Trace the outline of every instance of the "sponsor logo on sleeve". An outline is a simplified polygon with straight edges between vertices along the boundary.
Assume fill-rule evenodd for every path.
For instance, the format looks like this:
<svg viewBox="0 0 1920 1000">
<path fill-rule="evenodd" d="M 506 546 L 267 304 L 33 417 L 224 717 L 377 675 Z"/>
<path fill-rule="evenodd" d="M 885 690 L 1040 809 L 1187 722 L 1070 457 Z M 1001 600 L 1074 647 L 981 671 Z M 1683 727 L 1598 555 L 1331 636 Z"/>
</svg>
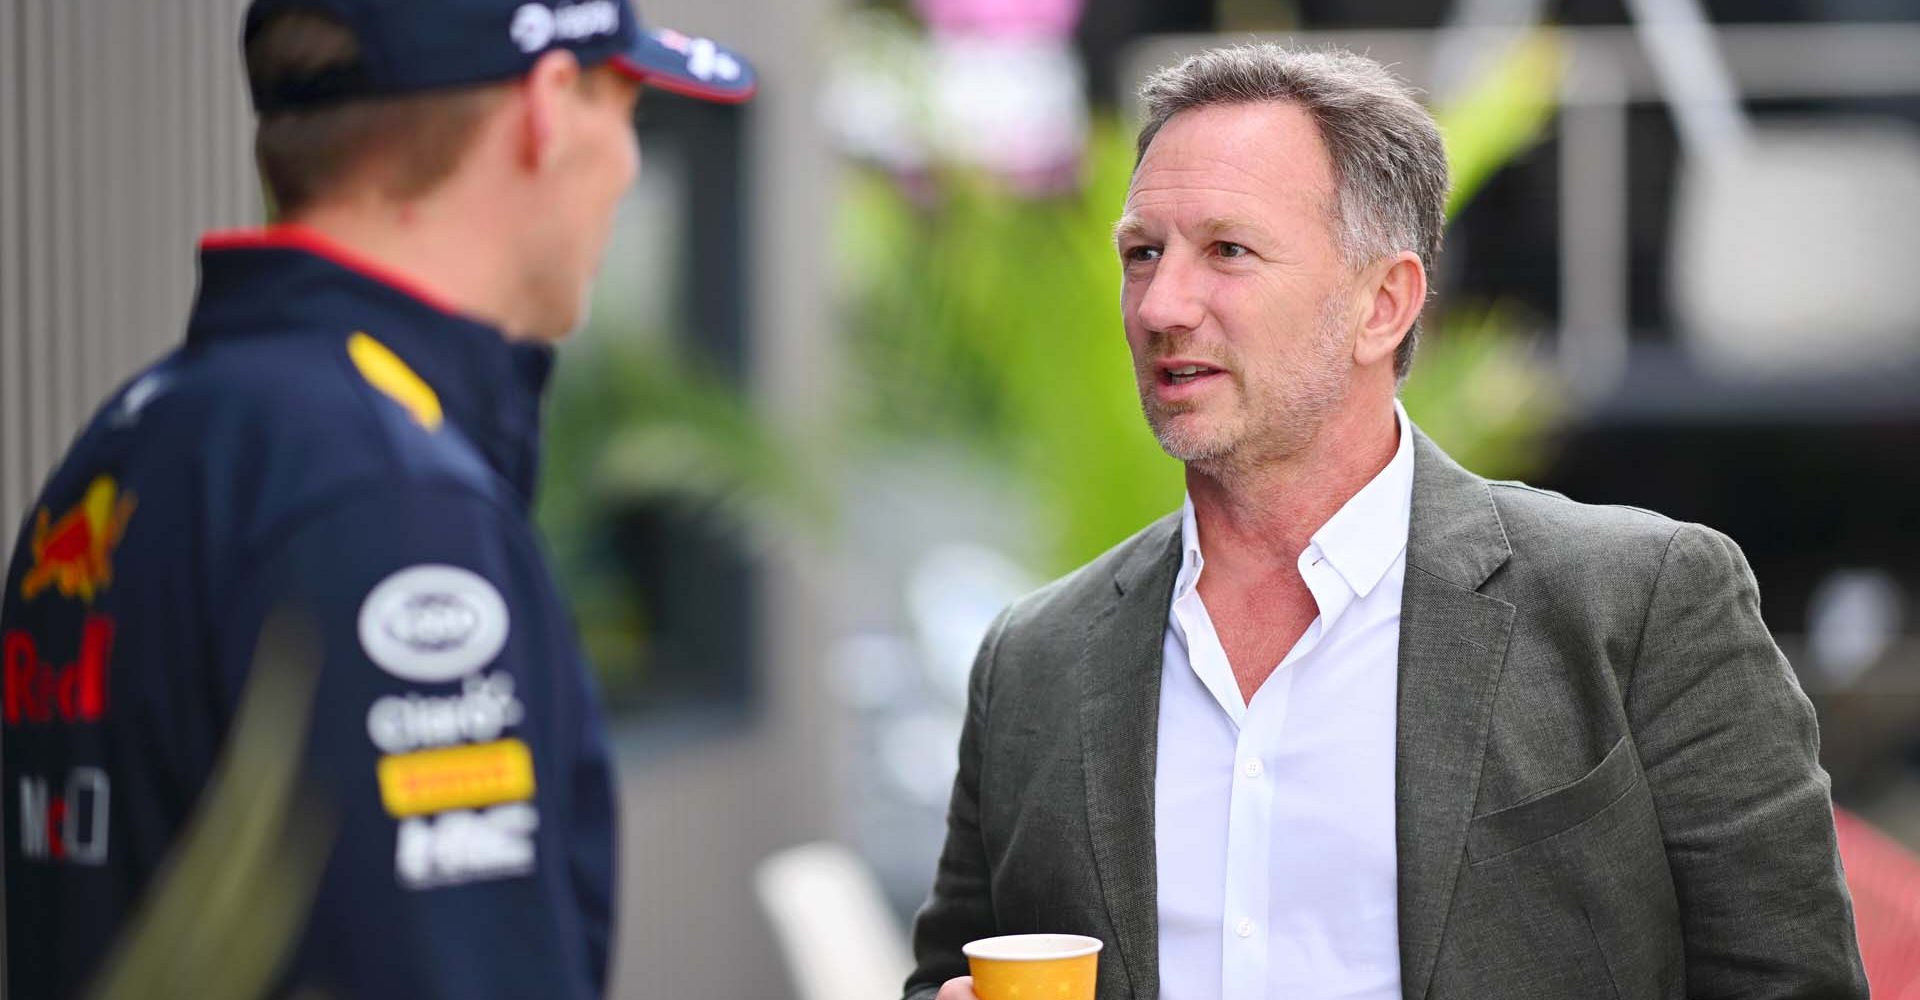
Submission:
<svg viewBox="0 0 1920 1000">
<path fill-rule="evenodd" d="M 539 824 L 538 812 L 531 804 L 515 803 L 479 811 L 461 810 L 423 818 L 409 818 L 400 823 L 396 843 L 395 865 L 398 882 L 410 889 L 431 889 L 477 881 L 525 875 L 535 870 L 536 856 L 534 834 Z"/>
<path fill-rule="evenodd" d="M 527 745 L 516 738 L 484 744 L 452 747 L 387 756 L 377 762 L 377 774 L 382 800 L 387 812 L 398 819 L 456 810 L 469 809 L 531 799 L 536 791 L 532 755 Z"/>
<path fill-rule="evenodd" d="M 398 571 L 379 583 L 364 600 L 358 618 L 358 635 L 368 658 L 392 675 L 415 683 L 437 683 L 458 680 L 491 662 L 504 647 L 510 628 L 509 610 L 499 591 L 488 580 L 469 570 L 449 565 L 420 565 Z"/>
<path fill-rule="evenodd" d="M 34 635 L 24 630 L 10 630 L 0 637 L 0 675 L 4 681 L 4 720 L 9 725 L 84 724 L 97 723 L 105 717 L 108 705 L 108 670 L 116 627 L 112 618 L 98 613 L 85 616 L 76 657 L 65 665 L 46 660 Z"/>
<path fill-rule="evenodd" d="M 63 782 L 57 785 L 45 777 L 21 776 L 18 786 L 21 857 L 32 862 L 96 866 L 105 865 L 108 855 L 110 784 L 107 774 L 98 768 L 82 767 L 71 770 Z"/>
<path fill-rule="evenodd" d="M 132 494 L 122 494 L 114 478 L 99 475 L 89 485 L 81 500 L 56 518 L 45 506 L 38 510 L 27 546 L 31 565 L 21 582 L 21 598 L 31 602 L 50 588 L 66 598 L 90 603 L 113 582 L 112 556 L 123 537 L 136 505 Z"/>
<path fill-rule="evenodd" d="M 420 749 L 495 741 L 524 719 L 525 707 L 515 694 L 513 677 L 503 671 L 465 677 L 461 694 L 441 697 L 409 693 L 403 696 L 387 696 L 377 699 L 368 711 L 367 730 L 374 745 L 386 754 L 401 754 Z"/>
</svg>

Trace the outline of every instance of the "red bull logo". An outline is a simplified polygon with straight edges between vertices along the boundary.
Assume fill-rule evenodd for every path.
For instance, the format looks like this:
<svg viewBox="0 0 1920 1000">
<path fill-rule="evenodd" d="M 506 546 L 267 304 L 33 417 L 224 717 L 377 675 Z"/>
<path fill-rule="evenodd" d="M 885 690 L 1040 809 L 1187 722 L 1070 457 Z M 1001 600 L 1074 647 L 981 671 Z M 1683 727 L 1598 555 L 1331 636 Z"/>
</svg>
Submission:
<svg viewBox="0 0 1920 1000">
<path fill-rule="evenodd" d="M 105 615 L 90 614 L 83 626 L 77 657 L 66 665 L 44 659 L 33 636 L 22 630 L 9 631 L 0 640 L 0 659 L 4 664 L 4 720 L 9 725 L 29 724 L 96 723 L 106 715 L 108 696 L 108 672 L 116 624 Z"/>
<path fill-rule="evenodd" d="M 22 580 L 21 596 L 29 602 L 51 587 L 65 597 L 89 603 L 112 583 L 111 556 L 119 544 L 136 505 L 132 495 L 122 495 L 115 480 L 107 475 L 94 478 L 80 502 L 55 520 L 44 506 L 38 513 L 28 548 L 34 564 Z"/>
</svg>

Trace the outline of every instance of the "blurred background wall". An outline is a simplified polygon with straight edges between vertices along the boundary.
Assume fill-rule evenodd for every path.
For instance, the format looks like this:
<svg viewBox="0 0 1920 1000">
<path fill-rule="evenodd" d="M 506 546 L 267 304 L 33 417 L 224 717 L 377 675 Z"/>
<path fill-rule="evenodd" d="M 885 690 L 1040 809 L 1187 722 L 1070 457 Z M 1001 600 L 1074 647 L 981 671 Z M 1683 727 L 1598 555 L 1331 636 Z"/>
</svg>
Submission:
<svg viewBox="0 0 1920 1000">
<path fill-rule="evenodd" d="M 0 522 L 8 526 L 0 551 L 9 551 L 28 503 L 70 439 L 101 399 L 139 366 L 179 341 L 194 282 L 193 240 L 205 229 L 251 223 L 261 212 L 250 152 L 251 119 L 236 53 L 243 0 L 181 0 L 164 4 L 125 0 L 6 0 L 0 3 Z"/>
</svg>

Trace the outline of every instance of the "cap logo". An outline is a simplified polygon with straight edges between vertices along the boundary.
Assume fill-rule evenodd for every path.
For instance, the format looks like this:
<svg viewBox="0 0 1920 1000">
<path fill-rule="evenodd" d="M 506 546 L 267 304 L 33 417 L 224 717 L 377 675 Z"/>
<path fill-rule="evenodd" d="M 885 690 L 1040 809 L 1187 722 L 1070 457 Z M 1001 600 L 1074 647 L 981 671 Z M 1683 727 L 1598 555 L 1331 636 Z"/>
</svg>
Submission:
<svg viewBox="0 0 1920 1000">
<path fill-rule="evenodd" d="M 588 0 L 554 9 L 540 3 L 528 3 L 518 9 L 509 28 L 512 39 L 524 53 L 533 53 L 546 48 L 556 41 L 575 42 L 599 36 L 616 34 L 620 26 L 620 12 L 616 0 Z"/>
<path fill-rule="evenodd" d="M 743 70 L 737 59 L 721 50 L 711 39 L 692 37 L 670 29 L 664 29 L 656 33 L 656 40 L 687 59 L 687 71 L 702 82 L 713 82 L 716 78 L 728 82 L 737 81 Z"/>
<path fill-rule="evenodd" d="M 513 18 L 510 30 L 511 38 L 524 53 L 532 53 L 546 48 L 553 40 L 555 33 L 555 19 L 553 11 L 544 5 L 537 3 L 528 3 L 519 8 Z"/>
<path fill-rule="evenodd" d="M 701 38 L 694 41 L 693 50 L 689 58 L 689 71 L 702 81 L 710 82 L 716 77 L 730 82 L 739 78 L 740 68 L 736 60 L 723 52 L 709 39 Z"/>
</svg>

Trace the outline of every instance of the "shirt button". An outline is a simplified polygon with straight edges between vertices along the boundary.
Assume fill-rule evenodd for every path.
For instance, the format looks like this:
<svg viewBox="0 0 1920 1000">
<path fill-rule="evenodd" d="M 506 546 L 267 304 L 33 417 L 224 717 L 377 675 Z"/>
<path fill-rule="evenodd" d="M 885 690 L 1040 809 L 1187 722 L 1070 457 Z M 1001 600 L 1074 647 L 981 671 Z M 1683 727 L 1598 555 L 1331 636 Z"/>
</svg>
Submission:
<svg viewBox="0 0 1920 1000">
<path fill-rule="evenodd" d="M 1242 918 L 1236 926 L 1235 930 L 1237 935 L 1242 938 L 1248 938 L 1254 933 L 1255 927 L 1254 922 L 1249 918 Z"/>
<path fill-rule="evenodd" d="M 1243 770 L 1246 777 L 1251 778 L 1260 778 L 1264 772 L 1264 764 L 1259 758 L 1251 758 L 1245 761 Z"/>
</svg>

